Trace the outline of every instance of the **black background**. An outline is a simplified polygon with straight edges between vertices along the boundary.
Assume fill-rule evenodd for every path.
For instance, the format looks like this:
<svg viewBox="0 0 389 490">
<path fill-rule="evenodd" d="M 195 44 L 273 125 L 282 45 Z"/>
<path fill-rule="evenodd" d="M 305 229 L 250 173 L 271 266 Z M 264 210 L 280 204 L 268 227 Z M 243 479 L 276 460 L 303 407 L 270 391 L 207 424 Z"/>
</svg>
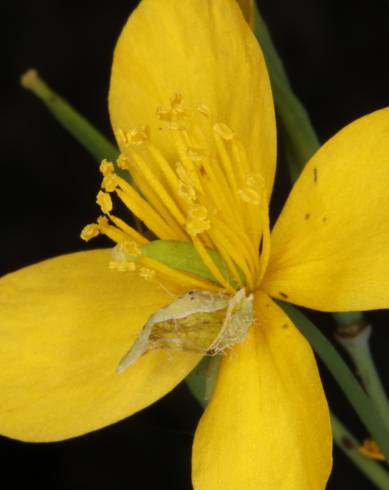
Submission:
<svg viewBox="0 0 389 490">
<path fill-rule="evenodd" d="M 96 217 L 95 195 L 100 181 L 95 161 L 57 125 L 38 101 L 19 87 L 18 78 L 27 67 L 35 66 L 51 85 L 110 137 L 110 132 L 106 101 L 112 51 L 121 28 L 136 2 L 120 0 L 99 3 L 88 1 L 73 3 L 57 0 L 13 1 L 2 14 L 2 42 L 1 147 L 1 227 L 0 272 L 4 273 L 58 254 L 85 249 L 79 238 L 81 228 Z M 365 2 L 330 0 L 293 1 L 261 0 L 260 5 L 296 91 L 306 106 L 322 142 L 355 118 L 389 104 L 388 32 L 389 4 L 387 0 Z M 153 406 L 118 424 L 67 442 L 35 445 L 0 438 L 0 476 L 3 482 L 9 477 L 12 482 L 7 489 L 29 484 L 52 489 L 144 489 L 155 488 L 190 489 L 190 451 L 193 432 L 201 412 L 185 386 L 181 386 Z M 366 490 L 374 487 L 335 449 L 335 468 L 328 487 L 333 490 L 350 487 Z M 389 375 L 387 367 L 388 314 L 374 312 L 368 315 L 375 325 L 373 347 L 379 368 L 387 380 Z M 364 436 L 363 428 L 332 380 L 323 369 L 323 377 L 331 406 L 358 436 Z M 281 171 L 278 177 L 280 187 L 275 204 L 276 213 L 284 197 L 286 178 Z M 318 316 L 317 320 L 330 332 L 331 322 Z M 104 242 L 98 240 L 91 246 L 101 246 Z"/>
</svg>

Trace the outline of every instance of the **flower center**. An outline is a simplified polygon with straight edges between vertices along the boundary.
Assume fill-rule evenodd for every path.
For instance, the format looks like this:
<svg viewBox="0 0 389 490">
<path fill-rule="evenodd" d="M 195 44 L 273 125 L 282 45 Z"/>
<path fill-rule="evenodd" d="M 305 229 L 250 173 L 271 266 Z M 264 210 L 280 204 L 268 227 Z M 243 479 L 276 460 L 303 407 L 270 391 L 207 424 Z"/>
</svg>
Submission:
<svg viewBox="0 0 389 490">
<path fill-rule="evenodd" d="M 171 98 L 169 107 L 159 107 L 155 113 L 168 139 L 169 157 L 165 156 L 152 142 L 149 127 L 134 128 L 128 131 L 116 128 L 116 136 L 122 152 L 117 162 L 119 168 L 130 173 L 134 182 L 134 186 L 116 173 L 112 162 L 103 161 L 100 167 L 103 176 L 102 189 L 97 196 L 97 202 L 103 214 L 94 224 L 87 225 L 80 236 L 86 241 L 102 232 L 118 244 L 110 266 L 119 270 L 138 270 L 142 276 L 149 279 L 158 275 L 191 287 L 216 291 L 225 290 L 232 294 L 234 289 L 210 254 L 210 250 L 218 251 L 235 283 L 235 290 L 245 287 L 250 291 L 254 290 L 261 280 L 268 260 L 269 248 L 268 198 L 266 194 L 262 177 L 256 172 L 239 138 L 226 124 L 217 121 L 206 107 L 202 105 L 190 110 L 185 107 L 181 96 L 177 94 Z M 141 246 L 148 244 L 148 239 L 113 213 L 113 195 L 125 204 L 158 239 L 167 240 L 191 241 L 201 259 L 214 278 L 213 282 L 178 271 L 140 253 Z"/>
</svg>

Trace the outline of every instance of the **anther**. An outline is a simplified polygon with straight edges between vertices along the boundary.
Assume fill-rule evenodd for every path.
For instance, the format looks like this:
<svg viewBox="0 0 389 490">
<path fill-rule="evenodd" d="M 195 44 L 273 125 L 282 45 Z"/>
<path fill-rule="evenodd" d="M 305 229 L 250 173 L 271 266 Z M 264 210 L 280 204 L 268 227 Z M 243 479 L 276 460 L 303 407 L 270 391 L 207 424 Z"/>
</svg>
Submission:
<svg viewBox="0 0 389 490">
<path fill-rule="evenodd" d="M 195 236 L 211 228 L 211 224 L 208 215 L 207 209 L 203 206 L 199 205 L 194 205 L 189 211 L 188 217 L 186 223 L 186 230 L 191 236 Z"/>
<path fill-rule="evenodd" d="M 127 144 L 128 143 L 127 138 L 123 130 L 119 128 L 115 130 L 115 136 L 119 146 L 123 146 Z"/>
<path fill-rule="evenodd" d="M 124 154 L 120 154 L 117 160 L 116 159 L 117 166 L 121 169 L 125 170 L 129 170 L 130 163 L 129 163 L 128 159 Z"/>
<path fill-rule="evenodd" d="M 153 270 L 149 268 L 145 267 L 141 267 L 139 270 L 139 274 L 143 279 L 148 280 L 148 281 L 153 279 L 155 276 L 156 272 Z"/>
<path fill-rule="evenodd" d="M 193 161 L 202 161 L 206 157 L 206 153 L 202 148 L 188 147 L 187 152 L 188 157 Z"/>
<path fill-rule="evenodd" d="M 107 193 L 102 191 L 99 191 L 97 195 L 96 201 L 97 203 L 100 207 L 102 212 L 106 214 L 110 213 L 112 211 L 113 207 L 111 196 Z"/>
<path fill-rule="evenodd" d="M 168 127 L 172 129 L 185 129 L 185 122 L 191 115 L 190 111 L 185 109 L 182 103 L 182 94 L 175 94 L 170 100 L 170 108 L 158 107 L 156 113 L 158 118 L 162 121 L 168 122 Z"/>
<path fill-rule="evenodd" d="M 117 188 L 118 184 L 118 180 L 116 174 L 112 173 L 108 174 L 104 177 L 102 182 L 101 187 L 108 192 L 112 192 Z"/>
<path fill-rule="evenodd" d="M 255 205 L 259 205 L 261 201 L 260 194 L 254 189 L 250 187 L 246 187 L 242 189 L 239 189 L 239 195 L 242 200 L 248 203 Z"/>
<path fill-rule="evenodd" d="M 185 202 L 189 204 L 193 204 L 195 202 L 196 198 L 197 197 L 196 192 L 193 186 L 189 185 L 184 182 L 180 180 L 178 186 L 178 194 Z"/>
<path fill-rule="evenodd" d="M 210 119 L 212 118 L 212 115 L 210 110 L 209 107 L 204 104 L 199 104 L 196 108 L 198 112 L 207 118 Z"/>
<path fill-rule="evenodd" d="M 141 126 L 143 127 L 134 128 L 130 130 L 126 133 L 126 137 L 129 145 L 142 145 L 149 141 L 150 133 L 150 128 L 147 126 Z"/>
<path fill-rule="evenodd" d="M 96 223 L 92 223 L 85 226 L 82 230 L 80 236 L 82 240 L 86 241 L 86 242 L 95 237 L 99 235 L 100 231 L 98 226 Z"/>
<path fill-rule="evenodd" d="M 112 257 L 115 262 L 129 262 L 133 261 L 133 259 L 141 254 L 141 252 L 137 244 L 132 240 L 122 240 L 112 249 L 111 253 Z"/>
<path fill-rule="evenodd" d="M 226 124 L 222 123 L 217 123 L 213 125 L 213 129 L 215 133 L 225 140 L 231 140 L 235 137 L 233 132 Z"/>
<path fill-rule="evenodd" d="M 100 165 L 99 169 L 102 174 L 104 177 L 114 172 L 114 167 L 113 163 L 105 159 L 103 159 Z"/>
<path fill-rule="evenodd" d="M 101 231 L 103 227 L 109 226 L 109 222 L 107 218 L 108 217 L 103 216 L 99 216 L 97 219 L 97 224 L 100 231 Z"/>
<path fill-rule="evenodd" d="M 123 272 L 132 272 L 136 270 L 137 268 L 136 264 L 133 262 L 122 262 L 110 261 L 109 264 L 109 268 L 116 271 Z"/>
</svg>

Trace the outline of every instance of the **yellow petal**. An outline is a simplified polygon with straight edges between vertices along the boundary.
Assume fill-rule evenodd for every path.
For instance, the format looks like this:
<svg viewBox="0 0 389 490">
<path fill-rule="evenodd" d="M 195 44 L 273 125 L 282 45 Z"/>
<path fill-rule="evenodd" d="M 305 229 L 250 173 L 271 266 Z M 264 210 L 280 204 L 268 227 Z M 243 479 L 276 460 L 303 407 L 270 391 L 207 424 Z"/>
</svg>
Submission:
<svg viewBox="0 0 389 490">
<path fill-rule="evenodd" d="M 196 432 L 193 451 L 193 480 L 195 490 L 234 490 L 238 489 L 257 490 L 324 490 L 331 467 L 331 454 L 332 440 L 327 406 L 313 354 L 309 345 L 282 311 L 264 293 L 257 293 L 255 298 L 257 323 L 250 331 L 246 340 L 237 346 L 223 359 L 215 393 L 201 420 Z"/>
<path fill-rule="evenodd" d="M 45 441 L 65 439 L 97 429 L 119 420 L 147 406 L 172 389 L 198 362 L 198 356 L 163 352 L 149 353 L 122 374 L 116 374 L 117 363 L 129 347 L 149 315 L 162 306 L 171 301 L 171 297 L 153 282 L 148 282 L 133 273 L 119 273 L 108 269 L 109 251 L 101 250 L 64 255 L 23 269 L 0 279 L 0 390 L 1 396 L 0 419 L 0 433 L 10 437 L 31 441 Z"/>
<path fill-rule="evenodd" d="M 156 109 L 160 106 L 166 106 L 174 93 L 182 94 L 184 106 L 194 108 L 200 105 L 207 107 L 217 122 L 225 123 L 242 139 L 252 165 L 263 177 L 270 193 L 275 169 L 275 125 L 273 104 L 269 80 L 262 53 L 255 38 L 243 16 L 235 0 L 143 0 L 132 14 L 122 32 L 115 50 L 109 99 L 111 120 L 114 130 L 122 130 L 124 134 L 132 128 L 148 124 L 151 128 L 151 140 L 162 150 L 168 159 L 177 160 L 170 141 L 156 116 Z"/>
<path fill-rule="evenodd" d="M 253 28 L 254 24 L 254 0 L 238 0 L 239 5 L 246 20 L 247 21 L 251 28 Z"/>
<path fill-rule="evenodd" d="M 281 297 L 297 304 L 324 311 L 361 310 L 389 308 L 389 109 L 384 109 L 364 117 L 347 126 L 331 139 L 313 156 L 295 185 L 272 233 L 272 251 L 266 279 L 263 286 L 272 296 Z"/>
</svg>

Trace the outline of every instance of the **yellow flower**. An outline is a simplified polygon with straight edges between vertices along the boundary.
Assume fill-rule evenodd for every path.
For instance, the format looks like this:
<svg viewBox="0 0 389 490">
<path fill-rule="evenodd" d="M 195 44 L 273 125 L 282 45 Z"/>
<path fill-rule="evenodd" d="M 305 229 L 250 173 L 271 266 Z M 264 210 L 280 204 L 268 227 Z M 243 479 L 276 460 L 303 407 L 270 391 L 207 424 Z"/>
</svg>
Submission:
<svg viewBox="0 0 389 490">
<path fill-rule="evenodd" d="M 272 97 L 262 53 L 234 0 L 143 0 L 123 30 L 115 52 L 110 93 L 110 111 L 113 127 L 122 153 L 118 165 L 132 172 L 138 191 L 114 173 L 111 162 L 102 162 L 103 186 L 96 199 L 105 215 L 82 231 L 86 240 L 102 232 L 117 242 L 113 255 L 105 249 L 61 256 L 6 276 L 0 280 L 0 382 L 1 402 L 0 432 L 6 436 L 31 441 L 59 440 L 92 431 L 133 414 L 166 394 L 196 366 L 203 353 L 160 349 L 149 350 L 119 375 L 116 371 L 120 359 L 135 342 L 150 316 L 192 289 L 232 297 L 238 289 L 253 301 L 255 319 L 243 341 L 227 341 L 216 389 L 196 431 L 193 450 L 193 482 L 196 490 L 215 489 L 324 489 L 331 466 L 331 436 L 327 405 L 311 348 L 270 296 L 327 312 L 389 307 L 389 230 L 387 224 L 389 193 L 389 111 L 378 111 L 351 124 L 324 145 L 303 170 L 270 236 L 267 209 L 275 172 L 275 126 Z M 149 240 L 112 213 L 118 199 L 131 209 L 159 239 L 191 242 L 216 280 L 212 281 L 171 267 L 140 253 Z M 210 248 L 218 251 L 233 281 L 228 281 Z"/>
</svg>

